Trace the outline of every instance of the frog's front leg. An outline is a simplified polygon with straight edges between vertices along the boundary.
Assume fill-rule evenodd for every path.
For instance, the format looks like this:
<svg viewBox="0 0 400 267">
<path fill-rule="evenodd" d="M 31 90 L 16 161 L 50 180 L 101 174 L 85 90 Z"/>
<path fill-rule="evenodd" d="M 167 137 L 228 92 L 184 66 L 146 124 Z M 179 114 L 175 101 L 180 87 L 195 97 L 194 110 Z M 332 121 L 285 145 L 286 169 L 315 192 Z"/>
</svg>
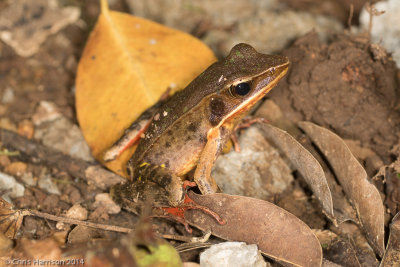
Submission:
<svg viewBox="0 0 400 267">
<path fill-rule="evenodd" d="M 173 173 L 162 165 L 161 166 L 144 162 L 136 167 L 133 174 L 133 182 L 154 182 L 166 191 L 167 195 L 168 204 L 174 207 L 178 206 L 183 202 L 185 191 L 183 187 L 183 182 L 181 178 Z"/>
<path fill-rule="evenodd" d="M 208 194 L 218 192 L 219 190 L 218 186 L 213 178 L 212 179 L 211 173 L 213 165 L 218 156 L 221 152 L 230 134 L 230 132 L 224 127 L 219 127 L 211 129 L 207 136 L 207 142 L 202 152 L 194 174 L 194 180 L 198 186 L 202 194 Z"/>
</svg>

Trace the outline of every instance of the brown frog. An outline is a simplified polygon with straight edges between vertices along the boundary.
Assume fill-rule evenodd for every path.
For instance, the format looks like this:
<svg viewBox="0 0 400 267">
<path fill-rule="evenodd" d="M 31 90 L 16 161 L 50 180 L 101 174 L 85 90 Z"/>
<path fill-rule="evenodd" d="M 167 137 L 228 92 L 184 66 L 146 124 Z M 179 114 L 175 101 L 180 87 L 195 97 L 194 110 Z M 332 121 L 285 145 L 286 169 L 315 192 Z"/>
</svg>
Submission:
<svg viewBox="0 0 400 267">
<path fill-rule="evenodd" d="M 216 192 L 218 188 L 214 180 L 211 176 L 211 170 L 214 163 L 236 126 L 254 105 L 270 91 L 286 73 L 289 65 L 288 57 L 277 55 L 268 55 L 259 53 L 251 46 L 243 43 L 234 46 L 226 58 L 213 64 L 189 84 L 186 88 L 163 101 L 152 109 L 155 115 L 128 164 L 131 181 L 123 185 L 118 185 L 112 190 L 117 197 L 126 197 L 144 199 L 149 191 L 165 205 L 176 206 L 181 204 L 184 198 L 183 178 L 190 171 L 196 167 L 194 174 L 194 180 L 203 195 Z M 135 135 L 128 131 L 109 151 L 118 150 Z"/>
</svg>

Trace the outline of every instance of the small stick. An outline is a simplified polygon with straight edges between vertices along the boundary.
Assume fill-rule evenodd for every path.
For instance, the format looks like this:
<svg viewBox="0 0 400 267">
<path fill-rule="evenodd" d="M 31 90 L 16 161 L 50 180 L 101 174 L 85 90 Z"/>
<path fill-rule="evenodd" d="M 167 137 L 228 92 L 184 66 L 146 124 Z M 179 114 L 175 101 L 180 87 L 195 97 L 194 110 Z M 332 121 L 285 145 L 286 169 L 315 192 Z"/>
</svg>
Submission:
<svg viewBox="0 0 400 267">
<path fill-rule="evenodd" d="M 35 216 L 53 221 L 57 221 L 70 224 L 80 225 L 97 229 L 102 229 L 102 230 L 126 233 L 128 234 L 133 232 L 135 230 L 133 229 L 119 226 L 96 223 L 69 218 L 57 216 L 50 214 L 34 210 L 30 210 L 26 209 L 21 211 L 21 215 L 26 216 Z M 166 234 L 156 234 L 162 238 L 176 240 L 191 243 L 203 243 L 207 241 L 211 235 L 211 231 L 206 231 L 202 237 L 190 237 L 174 235 Z"/>
<path fill-rule="evenodd" d="M 368 1 L 366 4 L 366 9 L 370 16 L 370 18 L 368 28 L 368 32 L 370 39 L 371 37 L 371 35 L 373 23 L 373 17 L 375 16 L 379 16 L 385 13 L 385 11 L 379 11 L 375 8 L 374 4 L 371 5 Z"/>
<path fill-rule="evenodd" d="M 204 243 L 198 242 L 200 243 L 184 243 L 179 245 L 174 248 L 180 253 L 196 249 L 207 248 L 214 244 L 205 242 Z"/>
<path fill-rule="evenodd" d="M 349 13 L 348 22 L 347 22 L 349 30 L 351 28 L 351 24 L 354 13 L 354 5 L 352 4 L 350 4 L 350 9 Z"/>
<path fill-rule="evenodd" d="M 208 241 L 210 236 L 211 236 L 211 231 L 210 230 L 206 231 L 202 237 L 190 237 L 174 235 L 163 234 L 160 236 L 166 239 L 170 239 L 184 242 L 191 243 L 204 243 Z"/>
<path fill-rule="evenodd" d="M 130 233 L 134 230 L 133 229 L 122 227 L 112 225 L 108 225 L 96 223 L 69 218 L 57 216 L 50 214 L 34 210 L 23 210 L 21 215 L 28 216 L 35 216 L 54 221 L 57 221 L 70 224 L 80 225 L 93 228 L 111 231 L 126 233 Z"/>
</svg>

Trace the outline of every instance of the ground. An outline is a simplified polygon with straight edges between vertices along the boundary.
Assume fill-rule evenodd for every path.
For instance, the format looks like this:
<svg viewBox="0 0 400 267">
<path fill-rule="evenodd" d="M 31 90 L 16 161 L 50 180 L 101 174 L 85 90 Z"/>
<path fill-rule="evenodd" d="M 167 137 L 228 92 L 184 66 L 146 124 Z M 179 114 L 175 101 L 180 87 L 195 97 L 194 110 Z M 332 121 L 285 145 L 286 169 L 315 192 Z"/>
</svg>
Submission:
<svg viewBox="0 0 400 267">
<path fill-rule="evenodd" d="M 261 107 L 256 113 L 267 118 L 299 139 L 305 136 L 294 124 L 300 121 L 310 121 L 333 131 L 345 141 L 379 191 L 385 206 L 385 225 L 387 230 L 390 221 L 399 210 L 400 194 L 397 186 L 400 169 L 396 160 L 399 155 L 398 147 L 400 143 L 399 82 L 400 73 L 390 55 L 384 48 L 371 42 L 368 32 L 349 33 L 348 22 L 351 1 L 326 1 L 326 7 L 318 1 L 295 1 L 285 0 L 286 6 L 280 12 L 300 12 L 332 21 L 332 31 L 325 31 L 323 40 L 310 27 L 305 34 L 293 36 L 264 49 L 289 56 L 291 64 L 288 76 L 267 96 L 278 109 L 272 110 Z M 99 11 L 98 1 L 60 1 L 62 7 L 73 6 L 81 11 L 80 19 L 49 35 L 36 52 L 27 57 L 21 56 L 5 42 L 0 42 L 0 127 L 16 132 L 29 139 L 33 138 L 58 150 L 68 130 L 75 129 L 79 132 L 74 101 L 75 77 L 80 56 Z M 73 176 L 68 171 L 44 164 L 28 155 L 22 153 L 18 156 L 7 154 L 0 156 L 0 168 L 2 172 L 12 176 L 26 188 L 22 196 L 11 197 L 16 209 L 33 209 L 55 215 L 64 214 L 78 203 L 87 212 L 86 217 L 93 221 L 129 227 L 137 221 L 136 217 L 125 211 L 115 215 L 95 203 L 95 196 L 106 191 Z M 342 236 L 324 248 L 324 258 L 343 266 L 378 266 L 376 255 L 367 244 L 359 228 L 348 222 L 339 227 L 333 225 L 325 216 L 302 175 L 287 164 L 293 178 L 288 178 L 280 191 L 269 188 L 274 193 L 266 194 L 263 198 L 291 212 L 316 231 L 320 242 L 328 232 Z M 159 9 L 157 1 L 149 1 L 147 9 L 134 1 L 111 1 L 111 9 L 127 12 L 131 10 L 170 26 L 181 28 L 201 38 L 213 48 L 216 55 L 224 55 L 231 43 L 238 41 L 231 36 L 241 36 L 246 42 L 266 43 L 262 37 L 244 35 L 242 25 L 231 18 L 222 21 L 204 4 L 204 10 L 209 11 L 203 20 L 195 16 L 188 18 L 187 25 L 179 25 L 179 15 L 164 6 L 170 12 L 164 15 Z M 51 237 L 58 231 L 65 233 L 67 242 L 73 244 L 97 238 L 113 240 L 122 234 L 86 228 L 60 225 L 55 222 L 27 215 L 18 234 L 18 239 L 41 240 Z M 183 226 L 157 219 L 156 230 L 162 233 L 177 234 L 186 234 Z M 357 28 L 360 9 L 366 1 L 354 1 L 352 23 Z M 181 253 L 183 261 L 198 261 L 199 249 Z M 232 8 L 232 17 L 238 17 L 254 27 L 254 22 L 245 17 L 236 16 L 234 12 L 246 13 L 241 8 Z M 57 126 L 48 119 L 53 113 L 61 120 Z M 0 3 L 0 12 L 9 6 L 5 1 Z M 87 160 L 91 157 L 87 154 L 78 156 Z M 48 135 L 49 128 L 58 129 Z M 328 164 L 325 169 L 332 172 L 332 167 Z M 278 113 L 281 119 L 274 121 Z M 76 135 L 69 132 L 68 137 Z M 20 247 L 25 245 L 16 241 Z M 211 239 L 214 243 L 220 239 Z"/>
</svg>

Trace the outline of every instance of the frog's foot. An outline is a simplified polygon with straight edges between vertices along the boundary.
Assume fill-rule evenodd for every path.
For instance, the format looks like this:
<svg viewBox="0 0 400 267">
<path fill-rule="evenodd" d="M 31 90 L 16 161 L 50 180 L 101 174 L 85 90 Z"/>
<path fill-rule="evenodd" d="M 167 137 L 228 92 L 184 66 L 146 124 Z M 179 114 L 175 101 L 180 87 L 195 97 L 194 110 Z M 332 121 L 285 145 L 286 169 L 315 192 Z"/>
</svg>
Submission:
<svg viewBox="0 0 400 267">
<path fill-rule="evenodd" d="M 174 220 L 184 225 L 187 232 L 192 234 L 192 230 L 189 226 L 184 217 L 185 212 L 190 209 L 198 209 L 211 216 L 220 224 L 223 225 L 227 222 L 216 213 L 207 207 L 198 204 L 193 200 L 185 193 L 184 199 L 182 204 L 181 204 L 176 207 L 161 207 L 165 214 L 161 217 L 169 218 Z M 183 188 L 187 192 L 188 188 L 196 186 L 196 182 L 184 181 Z"/>
<path fill-rule="evenodd" d="M 268 124 L 269 122 L 267 119 L 263 118 L 258 118 L 246 117 L 248 118 L 244 118 L 241 123 L 236 126 L 232 134 L 231 135 L 231 139 L 234 145 L 234 148 L 236 152 L 240 152 L 240 146 L 238 140 L 238 131 L 249 127 L 253 124 L 258 123 L 264 123 Z"/>
</svg>

